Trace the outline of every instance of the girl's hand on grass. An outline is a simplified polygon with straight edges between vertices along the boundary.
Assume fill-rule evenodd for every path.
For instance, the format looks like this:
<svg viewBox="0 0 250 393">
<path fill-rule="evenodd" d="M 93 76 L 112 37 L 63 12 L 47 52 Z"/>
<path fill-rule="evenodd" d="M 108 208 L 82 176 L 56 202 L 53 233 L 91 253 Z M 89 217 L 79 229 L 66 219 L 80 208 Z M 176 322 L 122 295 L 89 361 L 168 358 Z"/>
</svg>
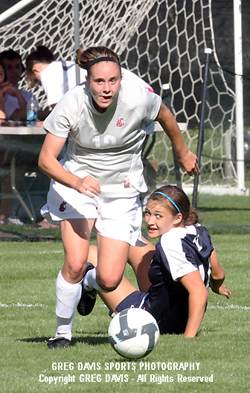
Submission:
<svg viewBox="0 0 250 393">
<path fill-rule="evenodd" d="M 220 295 L 223 295 L 227 297 L 229 300 L 229 298 L 231 294 L 231 293 L 226 286 L 227 285 L 222 284 L 218 289 L 218 292 L 216 292 Z"/>
</svg>

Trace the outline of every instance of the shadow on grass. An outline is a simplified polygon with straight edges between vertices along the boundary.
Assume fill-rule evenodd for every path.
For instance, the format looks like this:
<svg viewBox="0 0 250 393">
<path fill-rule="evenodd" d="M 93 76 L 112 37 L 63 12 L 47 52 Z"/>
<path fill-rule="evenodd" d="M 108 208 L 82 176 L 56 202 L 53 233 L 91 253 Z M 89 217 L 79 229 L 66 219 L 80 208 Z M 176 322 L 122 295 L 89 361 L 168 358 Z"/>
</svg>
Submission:
<svg viewBox="0 0 250 393">
<path fill-rule="evenodd" d="M 0 226 L 0 241 L 12 241 L 21 242 L 25 241 L 28 242 L 51 241 L 55 242 L 62 241 L 60 228 L 47 229 L 36 226 L 30 226 L 24 225 L 17 228 L 16 224 L 15 226 L 5 225 Z M 96 239 L 96 234 L 92 232 L 90 240 L 94 242 Z"/>
<path fill-rule="evenodd" d="M 215 212 L 220 211 L 218 212 L 226 211 L 231 212 L 236 211 L 234 212 L 241 211 L 250 211 L 250 208 L 248 209 L 244 207 L 218 207 L 199 207 L 199 205 L 197 209 L 199 213 L 200 212 Z"/>
<path fill-rule="evenodd" d="M 250 226 L 244 225 L 231 225 L 215 224 L 207 223 L 209 224 L 205 224 L 205 226 L 208 230 L 210 234 L 210 235 L 215 234 L 226 234 L 245 235 L 249 235 L 250 233 Z"/>
<path fill-rule="evenodd" d="M 93 346 L 106 344 L 110 343 L 108 337 L 103 335 L 103 333 L 97 334 L 99 333 L 96 333 L 91 335 L 87 335 L 83 337 L 78 337 L 72 338 L 72 340 L 70 344 L 70 346 L 74 346 L 79 343 L 81 343 Z M 51 338 L 49 337 L 41 336 L 43 337 L 34 337 L 21 339 L 17 340 L 20 342 L 35 343 L 47 343 L 47 341 Z"/>
<path fill-rule="evenodd" d="M 102 333 L 99 334 L 97 333 L 89 335 L 88 336 L 72 338 L 71 345 L 74 345 L 78 343 L 82 343 L 93 346 L 107 344 L 109 343 L 109 340 L 107 336 Z"/>
</svg>

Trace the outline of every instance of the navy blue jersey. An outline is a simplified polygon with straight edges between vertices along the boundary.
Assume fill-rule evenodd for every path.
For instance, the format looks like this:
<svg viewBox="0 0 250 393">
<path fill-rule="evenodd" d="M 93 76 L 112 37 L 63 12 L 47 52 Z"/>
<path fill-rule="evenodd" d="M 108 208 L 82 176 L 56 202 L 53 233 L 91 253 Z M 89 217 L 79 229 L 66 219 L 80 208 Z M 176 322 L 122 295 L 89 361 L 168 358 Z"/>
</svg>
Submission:
<svg viewBox="0 0 250 393">
<path fill-rule="evenodd" d="M 184 333 L 188 317 L 188 293 L 179 280 L 182 277 L 194 271 L 199 270 L 204 283 L 208 288 L 210 275 L 210 267 L 209 258 L 214 248 L 213 247 L 209 233 L 202 225 L 196 224 L 184 228 L 178 227 L 173 229 L 161 237 L 157 244 L 155 253 L 149 269 L 149 278 L 152 284 L 149 291 L 145 304 L 146 309 L 155 317 L 159 325 L 161 333 Z"/>
</svg>

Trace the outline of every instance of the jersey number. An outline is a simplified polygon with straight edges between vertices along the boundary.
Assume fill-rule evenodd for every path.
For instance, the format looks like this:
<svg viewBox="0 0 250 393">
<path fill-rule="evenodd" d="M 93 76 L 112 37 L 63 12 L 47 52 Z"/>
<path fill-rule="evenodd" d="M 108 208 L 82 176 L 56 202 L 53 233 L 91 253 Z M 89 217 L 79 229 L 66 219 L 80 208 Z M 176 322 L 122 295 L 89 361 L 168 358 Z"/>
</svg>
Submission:
<svg viewBox="0 0 250 393">
<path fill-rule="evenodd" d="M 92 140 L 96 147 L 97 148 L 101 148 L 101 143 L 102 141 L 103 145 L 116 145 L 116 138 L 114 136 L 110 135 L 106 135 L 103 137 L 99 136 L 95 136 Z"/>
</svg>

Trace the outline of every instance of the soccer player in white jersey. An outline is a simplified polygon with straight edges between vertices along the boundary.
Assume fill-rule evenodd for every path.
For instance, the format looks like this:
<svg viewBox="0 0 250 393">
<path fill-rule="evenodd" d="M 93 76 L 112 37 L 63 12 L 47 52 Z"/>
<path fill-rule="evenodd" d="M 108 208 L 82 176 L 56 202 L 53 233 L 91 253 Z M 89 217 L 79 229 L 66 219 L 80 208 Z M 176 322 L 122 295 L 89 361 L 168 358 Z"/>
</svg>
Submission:
<svg viewBox="0 0 250 393">
<path fill-rule="evenodd" d="M 191 209 L 188 197 L 179 187 L 168 185 L 160 188 L 153 192 L 148 200 L 145 213 L 145 220 L 148 231 L 148 237 L 152 239 L 160 238 L 155 249 L 152 244 L 148 242 L 147 246 L 142 248 L 131 246 L 128 259 L 136 272 L 139 288 L 143 287 L 143 291 L 138 291 L 125 277 L 115 291 L 106 294 L 99 292 L 103 300 L 111 311 L 111 315 L 131 307 L 141 308 L 150 312 L 157 320 L 161 334 L 182 334 L 186 337 L 192 338 L 196 336 L 206 309 L 208 294 L 208 285 L 216 293 L 230 298 L 230 291 L 223 283 L 225 276 L 224 270 L 219 261 L 208 231 L 198 223 L 198 216 L 195 210 Z M 90 252 L 88 260 L 96 264 L 97 255 L 96 246 L 90 246 Z M 138 269 L 138 264 L 143 260 L 143 268 Z"/>
<path fill-rule="evenodd" d="M 65 255 L 64 265 L 58 276 L 56 286 L 56 304 L 57 326 L 56 336 L 49 340 L 49 349 L 68 346 L 72 336 L 72 326 L 76 307 L 83 316 L 89 314 L 93 307 L 97 290 L 109 292 L 114 290 L 120 282 L 127 260 L 130 245 L 144 245 L 141 236 L 141 227 L 142 213 L 139 194 L 147 189 L 143 176 L 143 166 L 141 158 L 141 150 L 146 133 L 144 124 L 149 121 L 159 121 L 175 147 L 181 166 L 190 174 L 198 174 L 198 159 L 186 146 L 179 128 L 173 116 L 166 106 L 162 104 L 160 96 L 151 92 L 141 84 L 122 79 L 119 57 L 111 50 L 105 47 L 91 47 L 84 51 L 77 50 L 77 62 L 80 67 L 87 70 L 87 79 L 85 83 L 72 89 L 66 93 L 44 122 L 47 133 L 39 158 L 39 167 L 53 180 L 49 191 L 47 204 L 42 210 L 42 214 L 49 220 L 60 222 Z M 82 281 L 86 268 L 91 230 L 96 230 L 98 247 L 98 263 L 96 268 L 88 270 Z M 62 164 L 57 158 L 68 138 L 67 152 Z"/>
<path fill-rule="evenodd" d="M 47 102 L 52 110 L 67 91 L 76 86 L 77 82 L 76 77 L 76 68 L 78 67 L 79 69 L 80 82 L 86 82 L 87 69 L 79 68 L 76 62 L 60 60 L 56 61 L 52 52 L 45 46 L 39 45 L 37 49 L 29 54 L 26 60 L 26 71 L 28 83 L 31 87 L 41 83 L 47 98 Z M 122 68 L 123 79 L 129 79 L 137 83 L 140 83 L 148 89 L 152 89 L 149 85 L 135 74 L 128 70 Z M 58 226 L 50 223 L 44 218 L 38 225 L 45 228 L 53 228 Z M 146 130 L 147 134 L 152 134 L 154 129 L 154 121 L 146 124 Z"/>
</svg>

